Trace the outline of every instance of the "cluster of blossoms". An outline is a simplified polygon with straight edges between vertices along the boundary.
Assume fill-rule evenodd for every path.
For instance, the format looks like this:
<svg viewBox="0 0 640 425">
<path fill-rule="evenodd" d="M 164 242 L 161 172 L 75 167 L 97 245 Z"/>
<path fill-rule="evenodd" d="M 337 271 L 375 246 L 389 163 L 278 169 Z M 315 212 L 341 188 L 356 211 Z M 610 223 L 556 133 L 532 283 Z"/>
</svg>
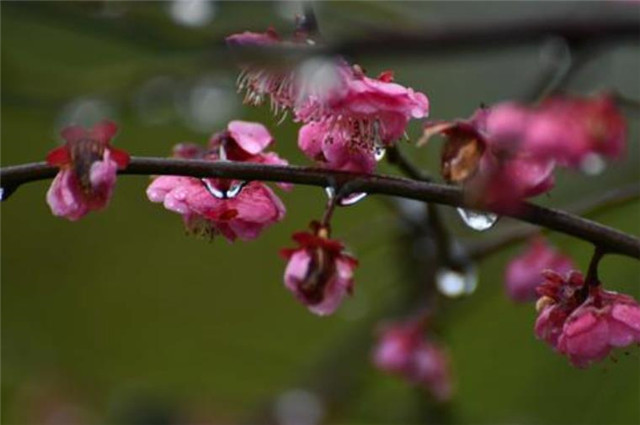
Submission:
<svg viewBox="0 0 640 425">
<path fill-rule="evenodd" d="M 490 108 L 481 108 L 468 120 L 429 123 L 425 128 L 425 133 L 420 143 L 425 143 L 435 134 L 443 134 L 447 139 L 442 152 L 441 171 L 443 178 L 450 183 L 462 184 L 469 203 L 499 211 L 513 211 L 519 207 L 522 200 L 547 192 L 554 186 L 554 170 L 556 166 L 589 169 L 591 164 L 599 162 L 602 157 L 619 158 L 624 152 L 626 131 L 624 119 L 608 95 L 588 98 L 552 97 L 533 107 L 510 102 L 502 103 Z"/>
<path fill-rule="evenodd" d="M 625 149 L 625 123 L 610 97 L 605 95 L 591 98 L 552 97 L 531 108 L 514 102 L 478 110 L 470 119 L 427 124 L 421 144 L 437 133 L 447 137 L 442 151 L 441 172 L 446 182 L 463 185 L 468 203 L 506 213 L 520 207 L 522 200 L 547 192 L 553 187 L 555 167 L 586 168 L 602 157 L 619 158 Z M 324 168 L 371 174 L 385 150 L 405 135 L 409 120 L 427 117 L 430 108 L 426 95 L 395 83 L 391 71 L 372 79 L 359 67 L 338 58 L 331 60 L 311 60 L 293 69 L 244 63 L 238 87 L 245 92 L 245 102 L 256 106 L 268 100 L 275 113 L 288 112 L 301 124 L 297 143 L 302 152 Z M 599 284 L 585 283 L 570 259 L 537 237 L 526 252 L 512 261 L 504 272 L 507 295 L 519 302 L 533 301 L 539 293 L 536 334 L 581 368 L 606 356 L 612 348 L 640 342 L 640 306 L 630 297 L 603 290 Z M 287 209 L 269 186 L 256 181 L 164 175 L 154 177 L 146 192 L 149 200 L 181 215 L 188 233 L 211 238 L 218 234 L 230 241 L 256 239 L 266 227 L 283 220 Z M 109 145 L 117 130 L 115 123 L 104 121 L 88 130 L 72 125 L 61 132 L 67 144 L 50 152 L 46 162 L 61 168 L 46 196 L 53 214 L 76 220 L 109 204 L 118 171 L 129 164 L 128 154 Z M 284 286 L 315 315 L 333 314 L 346 296 L 354 292 L 353 274 L 358 261 L 346 252 L 343 242 L 331 238 L 329 219 L 311 223 L 311 230 L 292 235 L 298 247 L 281 251 L 288 263 L 284 275 Z M 376 366 L 426 388 L 439 401 L 447 401 L 453 392 L 448 353 L 426 335 L 424 318 L 386 326 L 380 333 L 380 340 L 373 357 Z M 181 142 L 173 148 L 173 158 L 207 161 L 230 161 L 287 166 L 288 162 L 267 149 L 275 143 L 268 129 L 259 123 L 232 120 L 224 131 L 212 135 L 206 146 Z M 263 33 L 246 32 L 227 37 L 230 46 L 268 46 L 313 44 L 306 32 L 298 30 L 291 40 L 283 40 L 272 28 Z M 291 185 L 278 183 L 285 191 Z"/>
<path fill-rule="evenodd" d="M 449 401 L 453 393 L 453 386 L 448 352 L 433 340 L 425 337 L 425 318 L 419 319 L 385 325 L 379 330 L 379 340 L 373 354 L 373 363 L 382 370 L 402 377 L 408 381 L 424 388 L 439 402 Z"/>
<path fill-rule="evenodd" d="M 545 341 L 556 350 L 567 357 L 576 367 L 587 367 L 590 363 L 601 360 L 607 356 L 612 348 L 640 344 L 640 306 L 632 297 L 602 289 L 600 283 L 586 281 L 580 272 L 572 271 L 564 275 L 548 270 L 543 273 L 544 281 L 537 290 L 541 296 L 536 305 L 539 315 L 535 324 L 535 332 L 537 337 Z"/>
<path fill-rule="evenodd" d="M 369 78 L 358 65 L 351 66 L 341 59 L 323 61 L 313 60 L 293 70 L 285 71 L 280 69 L 270 70 L 246 66 L 239 87 L 246 91 L 246 100 L 255 105 L 268 96 L 275 110 L 290 109 L 296 120 L 304 124 L 299 130 L 298 145 L 305 154 L 319 164 L 328 168 L 349 171 L 369 173 L 373 171 L 384 148 L 390 146 L 404 135 L 408 122 L 413 118 L 425 118 L 429 111 L 429 102 L 425 95 L 393 82 L 393 72 L 384 72 L 377 78 Z M 272 29 L 264 33 L 247 32 L 230 36 L 226 40 L 232 45 L 256 46 L 286 43 Z M 298 32 L 293 42 L 304 43 L 306 35 Z"/>
</svg>

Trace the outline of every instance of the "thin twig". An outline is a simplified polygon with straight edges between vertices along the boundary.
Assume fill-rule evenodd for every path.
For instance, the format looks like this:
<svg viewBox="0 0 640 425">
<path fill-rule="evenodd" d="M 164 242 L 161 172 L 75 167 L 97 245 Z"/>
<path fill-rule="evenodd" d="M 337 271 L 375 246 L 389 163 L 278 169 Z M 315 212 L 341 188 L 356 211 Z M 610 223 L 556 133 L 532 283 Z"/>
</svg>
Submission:
<svg viewBox="0 0 640 425">
<path fill-rule="evenodd" d="M 364 192 L 372 194 L 382 194 L 465 208 L 479 208 L 466 203 L 461 189 L 445 185 L 387 176 L 355 173 L 297 166 L 281 166 L 236 162 L 228 162 L 145 157 L 133 157 L 128 167 L 120 174 L 149 175 L 181 175 L 185 176 L 283 182 L 324 187 L 331 186 L 346 193 Z M 604 225 L 558 210 L 527 203 L 523 203 L 517 211 L 505 215 L 567 234 L 600 246 L 610 252 L 640 259 L 640 239 Z M 14 190 L 23 183 L 52 178 L 57 173 L 57 169 L 43 162 L 0 168 L 0 185 L 8 190 Z"/>
</svg>

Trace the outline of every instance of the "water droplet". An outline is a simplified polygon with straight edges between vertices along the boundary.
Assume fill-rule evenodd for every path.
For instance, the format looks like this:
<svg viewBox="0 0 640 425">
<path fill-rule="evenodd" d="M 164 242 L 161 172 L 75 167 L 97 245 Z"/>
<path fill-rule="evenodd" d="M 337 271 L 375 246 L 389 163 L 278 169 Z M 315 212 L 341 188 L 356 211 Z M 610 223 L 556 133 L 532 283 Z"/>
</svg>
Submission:
<svg viewBox="0 0 640 425">
<path fill-rule="evenodd" d="M 275 405 L 275 415 L 277 423 L 281 425 L 316 425 L 322 422 L 326 412 L 324 404 L 320 398 L 316 394 L 304 389 L 292 389 L 281 394 L 277 399 Z"/>
<path fill-rule="evenodd" d="M 338 205 L 341 206 L 350 206 L 355 204 L 366 197 L 367 193 L 363 192 L 359 192 L 357 193 L 353 193 L 344 197 L 343 197 L 338 201 Z"/>
<path fill-rule="evenodd" d="M 580 166 L 581 169 L 585 174 L 593 176 L 601 174 L 606 168 L 606 163 L 603 157 L 595 153 L 590 153 L 581 160 Z"/>
<path fill-rule="evenodd" d="M 484 231 L 489 229 L 494 226 L 497 221 L 499 217 L 497 214 L 492 213 L 480 212 L 478 211 L 460 208 L 457 208 L 458 213 L 466 225 L 472 229 L 479 231 Z"/>
<path fill-rule="evenodd" d="M 246 184 L 246 182 L 242 181 L 238 182 L 234 182 L 225 193 L 226 197 L 227 198 L 232 199 L 230 198 L 235 198 L 241 191 Z"/>
<path fill-rule="evenodd" d="M 215 17 L 217 5 L 213 1 L 201 0 L 174 0 L 171 5 L 169 12 L 174 21 L 179 24 L 189 27 L 201 27 L 208 24 Z"/>
<path fill-rule="evenodd" d="M 380 161 L 383 159 L 386 153 L 386 149 L 382 146 L 376 145 L 374 148 L 373 153 L 374 151 L 374 156 L 375 160 L 379 162 Z"/>
<path fill-rule="evenodd" d="M 335 188 L 331 186 L 329 186 L 324 188 L 326 194 L 329 200 L 332 200 L 335 196 Z"/>
<path fill-rule="evenodd" d="M 463 272 L 450 269 L 440 269 L 436 275 L 436 285 L 439 292 L 446 296 L 454 298 L 459 296 L 472 294 L 477 289 L 477 274 L 475 268 L 471 267 Z"/>
<path fill-rule="evenodd" d="M 209 193 L 216 198 L 220 199 L 224 199 L 227 197 L 226 196 L 225 192 L 220 190 L 208 180 L 206 179 L 201 179 L 202 182 Z"/>
<path fill-rule="evenodd" d="M 18 187 L 6 186 L 4 187 L 0 187 L 0 202 L 4 201 L 10 197 L 15 191 Z"/>
</svg>

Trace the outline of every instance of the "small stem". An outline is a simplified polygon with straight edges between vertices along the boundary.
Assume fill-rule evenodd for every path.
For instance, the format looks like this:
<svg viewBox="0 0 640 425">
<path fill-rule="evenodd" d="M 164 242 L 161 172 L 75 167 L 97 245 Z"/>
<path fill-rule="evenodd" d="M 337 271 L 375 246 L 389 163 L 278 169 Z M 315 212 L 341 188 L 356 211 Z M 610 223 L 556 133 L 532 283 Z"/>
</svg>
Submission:
<svg viewBox="0 0 640 425">
<path fill-rule="evenodd" d="M 598 269 L 599 263 L 602 258 L 605 254 L 605 252 L 603 249 L 596 245 L 593 255 L 590 262 L 585 282 L 587 287 L 596 287 L 600 285 L 600 281 L 598 275 Z"/>
<path fill-rule="evenodd" d="M 323 227 L 330 228 L 330 222 L 338 202 L 341 197 L 340 191 L 337 191 L 337 193 L 329 198 L 325 211 L 323 215 L 321 223 Z"/>
</svg>

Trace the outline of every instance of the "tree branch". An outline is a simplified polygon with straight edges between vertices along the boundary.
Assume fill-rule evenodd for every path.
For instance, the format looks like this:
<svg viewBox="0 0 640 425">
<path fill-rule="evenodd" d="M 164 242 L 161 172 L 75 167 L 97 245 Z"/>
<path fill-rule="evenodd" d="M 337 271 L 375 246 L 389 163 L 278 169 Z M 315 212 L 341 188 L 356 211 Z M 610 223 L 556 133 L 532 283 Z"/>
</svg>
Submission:
<svg viewBox="0 0 640 425">
<path fill-rule="evenodd" d="M 144 157 L 133 157 L 128 167 L 120 174 L 145 175 L 180 175 L 196 177 L 203 177 L 284 182 L 323 187 L 331 186 L 346 193 L 362 192 L 389 195 L 465 208 L 472 207 L 464 201 L 462 189 L 445 185 L 419 181 L 403 178 L 293 166 L 278 166 L 248 163 Z M 640 239 L 604 225 L 565 212 L 524 202 L 518 211 L 507 215 L 517 219 L 558 231 L 590 242 L 599 246 L 606 251 L 640 259 Z M 0 180 L 5 196 L 27 182 L 46 179 L 54 177 L 59 170 L 43 162 L 0 168 Z"/>
<path fill-rule="evenodd" d="M 274 57 L 291 54 L 304 56 L 334 54 L 349 56 L 358 55 L 374 56 L 431 55 L 450 55 L 473 51 L 480 51 L 484 52 L 488 49 L 502 49 L 523 45 L 539 43 L 553 36 L 564 39 L 571 45 L 588 45 L 592 47 L 610 42 L 626 41 L 636 44 L 640 41 L 640 20 L 633 12 L 625 16 L 605 19 L 598 15 L 581 18 L 568 18 L 564 16 L 535 21 L 530 19 L 486 24 L 479 24 L 472 22 L 435 26 L 430 26 L 424 32 L 386 33 L 379 31 L 372 35 L 319 46 L 262 46 L 258 48 L 249 46 L 237 46 L 234 50 L 269 60 Z"/>
<path fill-rule="evenodd" d="M 538 228 L 523 224 L 511 226 L 511 227 L 495 237 L 475 242 L 473 241 L 467 242 L 469 255 L 474 260 L 479 261 L 511 245 L 526 240 L 541 232 Z M 640 199 L 640 183 L 631 183 L 631 184 L 610 190 L 604 193 L 567 207 L 566 210 L 574 214 L 588 216 L 610 208 L 625 204 L 632 201 Z"/>
</svg>

